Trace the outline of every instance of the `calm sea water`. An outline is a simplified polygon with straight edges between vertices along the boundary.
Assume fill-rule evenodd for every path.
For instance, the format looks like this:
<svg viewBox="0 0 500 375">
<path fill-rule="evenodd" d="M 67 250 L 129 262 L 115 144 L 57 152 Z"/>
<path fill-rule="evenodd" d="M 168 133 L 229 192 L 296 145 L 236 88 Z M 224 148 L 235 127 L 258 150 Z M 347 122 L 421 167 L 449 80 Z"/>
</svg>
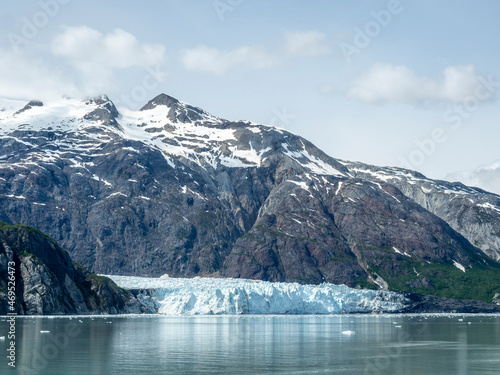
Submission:
<svg viewBox="0 0 500 375">
<path fill-rule="evenodd" d="M 500 374 L 500 316 L 472 316 L 468 315 L 436 316 L 415 315 L 407 316 L 229 316 L 183 317 L 139 316 L 133 317 L 19 318 L 16 322 L 16 370 L 11 370 L 7 364 L 8 340 L 0 341 L 2 356 L 0 360 L 0 373 L 63 375 L 84 374 L 102 375 L 183 374 L 356 374 L 408 374 L 415 375 Z M 9 323 L 1 317 L 0 336 L 6 335 Z"/>
</svg>

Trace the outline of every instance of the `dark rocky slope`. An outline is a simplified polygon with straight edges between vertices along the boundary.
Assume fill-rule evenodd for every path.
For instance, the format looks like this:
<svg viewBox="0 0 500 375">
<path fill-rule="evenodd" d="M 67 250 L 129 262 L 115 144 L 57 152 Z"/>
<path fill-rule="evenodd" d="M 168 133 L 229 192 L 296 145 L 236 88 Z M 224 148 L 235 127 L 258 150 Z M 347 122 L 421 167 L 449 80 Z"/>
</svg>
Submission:
<svg viewBox="0 0 500 375">
<path fill-rule="evenodd" d="M 33 228 L 19 225 L 11 226 L 0 222 L 0 314 L 15 313 L 21 315 L 92 314 L 105 314 L 138 313 L 147 312 L 131 293 L 118 287 L 109 279 L 91 273 L 83 267 L 73 262 L 67 252 L 60 248 L 54 240 Z M 10 309 L 8 294 L 9 278 L 9 262 L 14 262 L 16 302 L 14 310 Z"/>
</svg>

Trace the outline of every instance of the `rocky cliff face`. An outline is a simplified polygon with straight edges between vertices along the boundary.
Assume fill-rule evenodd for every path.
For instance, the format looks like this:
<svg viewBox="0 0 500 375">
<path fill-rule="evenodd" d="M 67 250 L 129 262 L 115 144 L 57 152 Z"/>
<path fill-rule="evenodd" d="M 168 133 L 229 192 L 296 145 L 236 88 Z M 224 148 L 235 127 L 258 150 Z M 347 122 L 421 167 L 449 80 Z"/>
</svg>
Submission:
<svg viewBox="0 0 500 375">
<path fill-rule="evenodd" d="M 188 276 L 207 275 L 309 283 L 330 282 L 349 286 L 409 291 L 446 297 L 482 299 L 489 302 L 500 289 L 499 263 L 495 262 L 500 251 L 500 197 L 478 189 L 428 179 L 417 173 L 396 168 L 381 168 L 333 159 L 301 137 L 276 128 L 242 121 L 234 122 L 215 117 L 198 108 L 163 94 L 150 101 L 139 111 L 119 110 L 106 96 L 82 101 L 66 99 L 59 102 L 23 107 L 24 103 L 8 102 L 0 114 L 0 220 L 30 224 L 49 234 L 64 246 L 75 260 L 98 273 L 149 276 Z"/>
<path fill-rule="evenodd" d="M 12 227 L 0 222 L 0 314 L 12 312 L 22 315 L 86 314 L 92 313 L 97 314 L 105 313 L 110 314 L 147 312 L 131 293 L 118 287 L 109 279 L 92 274 L 83 267 L 73 263 L 67 252 L 63 250 L 51 239 L 35 229 L 18 225 Z M 8 278 L 9 274 L 15 275 L 16 303 L 13 310 L 10 310 L 8 294 Z"/>
<path fill-rule="evenodd" d="M 431 180 L 418 173 L 398 168 L 376 167 L 360 163 L 343 162 L 356 177 L 382 182 L 386 182 L 396 187 L 408 197 L 423 207 L 444 220 L 454 229 L 461 234 L 492 259 L 500 261 L 500 196 L 490 193 L 478 188 L 469 187 L 457 182 L 453 183 L 439 180 Z"/>
</svg>

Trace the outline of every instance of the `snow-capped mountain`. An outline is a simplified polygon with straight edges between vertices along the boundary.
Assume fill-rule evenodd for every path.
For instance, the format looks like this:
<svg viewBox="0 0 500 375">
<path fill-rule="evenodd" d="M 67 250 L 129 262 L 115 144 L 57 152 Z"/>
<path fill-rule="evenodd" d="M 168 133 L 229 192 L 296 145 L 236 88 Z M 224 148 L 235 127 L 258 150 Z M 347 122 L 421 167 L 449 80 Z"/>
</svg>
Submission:
<svg viewBox="0 0 500 375">
<path fill-rule="evenodd" d="M 54 153 L 87 151 L 89 155 L 105 146 L 112 138 L 141 142 L 156 150 L 160 150 L 167 162 L 174 167 L 174 158 L 185 159 L 205 168 L 210 167 L 215 169 L 219 166 L 232 167 L 258 167 L 273 150 L 267 135 L 282 135 L 282 144 L 278 145 L 287 156 L 294 159 L 314 173 L 345 176 L 333 166 L 310 154 L 304 142 L 299 139 L 299 144 L 289 145 L 287 141 L 290 135 L 274 127 L 259 125 L 249 122 L 232 122 L 215 117 L 196 107 L 183 103 L 172 97 L 162 94 L 150 101 L 140 111 L 132 111 L 124 109 L 119 113 L 113 103 L 105 96 L 82 101 L 69 99 L 46 105 L 38 101 L 31 101 L 19 110 L 19 104 L 11 101 L 11 105 L 2 107 L 0 118 L 2 125 L 0 136 L 18 140 L 16 134 L 22 135 L 25 131 L 39 131 L 54 132 L 67 135 L 65 140 L 55 139 L 51 142 L 57 148 Z M 31 155 L 43 161 L 47 153 L 40 149 L 40 154 Z"/>
<path fill-rule="evenodd" d="M 500 259 L 500 197 L 476 188 L 428 179 L 418 173 L 398 168 L 384 168 L 333 159 L 301 137 L 278 128 L 244 121 L 227 121 L 162 93 L 138 111 L 119 109 L 105 96 L 83 100 L 65 99 L 53 103 L 2 101 L 0 116 L 0 220 L 32 225 L 49 234 L 62 244 L 76 261 L 99 273 L 144 276 L 158 276 L 167 273 L 178 276 L 210 275 L 279 281 L 328 282 L 347 285 L 439 294 L 443 296 L 489 300 L 500 291 L 499 264 L 490 259 Z M 455 288 L 457 278 L 475 285 L 481 278 L 489 281 L 463 290 Z"/>
</svg>

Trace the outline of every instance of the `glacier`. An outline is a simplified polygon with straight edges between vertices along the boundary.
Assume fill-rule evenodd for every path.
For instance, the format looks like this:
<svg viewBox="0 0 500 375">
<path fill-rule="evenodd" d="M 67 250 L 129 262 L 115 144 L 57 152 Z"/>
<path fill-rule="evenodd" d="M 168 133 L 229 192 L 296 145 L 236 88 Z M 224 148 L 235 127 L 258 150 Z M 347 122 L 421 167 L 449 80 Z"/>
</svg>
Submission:
<svg viewBox="0 0 500 375">
<path fill-rule="evenodd" d="M 159 314 L 172 315 L 229 315 L 252 314 L 333 314 L 356 313 L 397 313 L 403 311 L 410 301 L 401 293 L 378 290 L 363 290 L 350 288 L 344 285 L 337 285 L 326 283 L 318 285 L 303 285 L 296 283 L 272 282 L 254 280 L 221 278 L 155 278 L 109 275 L 102 275 L 111 279 L 120 287 L 132 290 L 141 303 L 155 309 Z"/>
</svg>

